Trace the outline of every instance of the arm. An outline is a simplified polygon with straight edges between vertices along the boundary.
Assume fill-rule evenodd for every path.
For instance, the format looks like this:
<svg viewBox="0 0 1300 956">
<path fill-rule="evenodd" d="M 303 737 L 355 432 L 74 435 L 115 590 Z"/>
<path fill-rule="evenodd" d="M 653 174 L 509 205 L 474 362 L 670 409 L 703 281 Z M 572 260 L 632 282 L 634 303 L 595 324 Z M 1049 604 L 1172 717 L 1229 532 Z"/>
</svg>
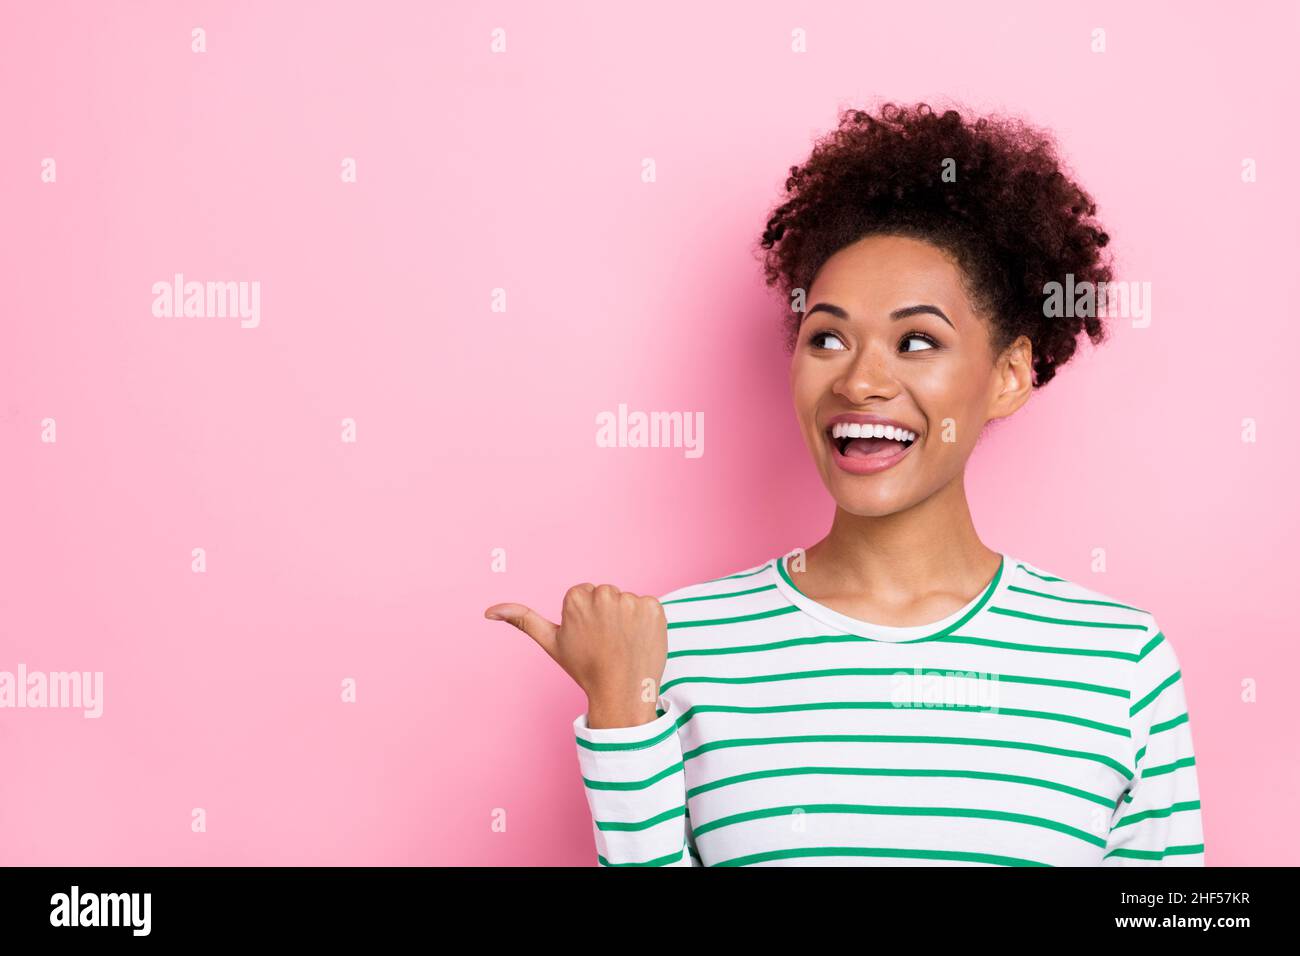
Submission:
<svg viewBox="0 0 1300 956">
<path fill-rule="evenodd" d="M 598 861 L 605 866 L 699 866 L 687 815 L 683 757 L 672 703 L 657 695 L 667 659 L 667 620 L 659 599 L 585 582 L 566 591 L 559 626 L 524 605 L 504 602 L 485 609 L 485 617 L 507 621 L 530 636 L 587 693 L 588 711 L 573 720 L 579 761 L 593 822 Z M 652 702 L 661 704 L 651 717 Z M 596 727 L 589 726 L 594 711 Z"/>
<path fill-rule="evenodd" d="M 1199 788 L 1185 690 L 1176 653 L 1152 616 L 1133 673 L 1130 701 L 1130 717 L 1135 773 L 1113 816 L 1102 866 L 1205 866 Z"/>
<path fill-rule="evenodd" d="M 659 715 L 651 722 L 635 726 L 593 729 L 587 726 L 586 712 L 574 720 L 579 765 L 592 818 L 598 863 L 603 866 L 700 866 L 687 814 L 682 752 L 672 703 L 660 697 Z"/>
</svg>

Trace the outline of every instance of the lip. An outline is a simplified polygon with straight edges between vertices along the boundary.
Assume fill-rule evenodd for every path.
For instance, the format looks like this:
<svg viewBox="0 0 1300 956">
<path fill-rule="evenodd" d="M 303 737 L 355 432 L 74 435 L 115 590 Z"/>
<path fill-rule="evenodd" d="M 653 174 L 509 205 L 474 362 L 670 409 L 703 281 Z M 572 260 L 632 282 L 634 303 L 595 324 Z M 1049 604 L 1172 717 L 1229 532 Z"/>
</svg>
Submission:
<svg viewBox="0 0 1300 956">
<path fill-rule="evenodd" d="M 921 440 L 921 431 L 898 421 L 877 415 L 852 413 L 845 413 L 833 417 L 826 421 L 822 428 L 823 437 L 830 449 L 835 464 L 843 471 L 856 475 L 866 475 L 875 474 L 886 470 L 901 462 Z M 840 453 L 838 446 L 829 434 L 830 427 L 839 423 L 886 425 L 912 432 L 918 436 L 911 445 L 901 446 L 898 452 L 887 457 L 875 457 L 868 459 L 847 457 Z"/>
</svg>

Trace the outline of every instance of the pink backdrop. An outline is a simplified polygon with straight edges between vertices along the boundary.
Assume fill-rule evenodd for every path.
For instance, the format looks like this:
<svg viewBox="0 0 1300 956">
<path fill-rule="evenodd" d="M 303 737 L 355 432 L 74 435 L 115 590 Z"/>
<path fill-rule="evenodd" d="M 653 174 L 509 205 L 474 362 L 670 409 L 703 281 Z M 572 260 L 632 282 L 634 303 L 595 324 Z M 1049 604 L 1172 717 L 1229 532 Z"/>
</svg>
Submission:
<svg viewBox="0 0 1300 956">
<path fill-rule="evenodd" d="M 0 709 L 0 862 L 11 864 L 593 864 L 595 853 L 569 725 L 586 700 L 527 636 L 480 616 L 488 603 L 523 600 L 554 619 L 567 586 L 586 579 L 653 594 L 749 566 L 824 534 L 833 507 L 806 456 L 789 405 L 777 315 L 750 251 L 786 172 L 843 106 L 950 96 L 982 109 L 1005 109 L 1052 128 L 1116 237 L 1121 278 L 1153 283 L 1151 327 L 1116 320 L 1113 341 L 1082 356 L 977 450 L 967 476 L 973 512 L 986 543 L 1157 614 L 1181 656 L 1192 709 L 1210 865 L 1300 863 L 1297 701 L 1287 678 L 1300 666 L 1294 620 L 1297 312 L 1288 289 L 1300 254 L 1294 121 L 1296 4 L 1266 4 L 1238 17 L 1210 4 L 664 3 L 615 11 L 606 3 L 78 3 L 13 1 L 0 14 L 0 248 L 6 299 L 0 336 L 0 670 L 103 672 L 103 716 L 65 709 Z M 619 407 L 705 413 L 704 451 L 596 447 L 595 416 Z M 180 273 L 191 279 L 260 282 L 260 320 L 155 317 L 153 284 Z M 1106 549 L 1109 571 L 1091 571 L 1092 549 Z M 1106 53 L 1089 51 L 1095 27 L 1106 29 Z M 1244 158 L 1257 162 L 1258 182 L 1242 183 Z M 657 182 L 641 181 L 644 157 L 656 160 Z M 204 28 L 207 52 L 192 51 L 192 28 Z M 356 680 L 356 703 L 341 701 L 343 679 Z"/>
</svg>

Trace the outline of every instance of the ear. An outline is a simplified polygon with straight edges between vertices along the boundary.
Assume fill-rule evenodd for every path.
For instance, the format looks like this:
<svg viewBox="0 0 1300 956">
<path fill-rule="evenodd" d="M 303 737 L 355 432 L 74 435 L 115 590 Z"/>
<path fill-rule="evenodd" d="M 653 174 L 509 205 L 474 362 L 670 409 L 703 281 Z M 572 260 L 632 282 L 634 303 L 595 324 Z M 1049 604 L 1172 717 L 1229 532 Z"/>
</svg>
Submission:
<svg viewBox="0 0 1300 956">
<path fill-rule="evenodd" d="M 1033 390 L 1033 353 L 1031 340 L 1022 334 L 1004 350 L 995 362 L 989 399 L 987 416 L 990 420 L 1009 417 L 1027 402 Z"/>
</svg>

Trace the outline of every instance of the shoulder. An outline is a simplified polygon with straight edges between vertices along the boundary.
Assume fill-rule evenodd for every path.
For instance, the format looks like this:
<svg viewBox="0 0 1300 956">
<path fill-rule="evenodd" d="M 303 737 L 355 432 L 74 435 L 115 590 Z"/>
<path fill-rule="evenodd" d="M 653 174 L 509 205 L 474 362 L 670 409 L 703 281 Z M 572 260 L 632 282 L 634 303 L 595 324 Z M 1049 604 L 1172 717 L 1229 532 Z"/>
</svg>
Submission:
<svg viewBox="0 0 1300 956">
<path fill-rule="evenodd" d="M 1047 613 L 1052 610 L 1097 616 L 1099 622 L 1136 623 L 1152 616 L 1150 612 L 1132 602 L 1058 574 L 1022 559 L 1010 558 L 1008 585 L 1005 599 L 1019 607 L 1023 605 Z"/>
<path fill-rule="evenodd" d="M 1173 649 L 1152 611 L 1107 590 L 1091 587 L 1024 560 L 1014 559 L 1008 571 L 1010 576 L 1003 600 L 1013 611 L 1072 625 L 1076 628 L 1091 628 L 1098 633 L 1127 634 L 1126 654 L 1133 663 L 1143 660 L 1153 654 L 1168 659 L 1173 658 Z"/>
<path fill-rule="evenodd" d="M 769 559 L 760 563 L 732 570 L 720 576 L 703 581 L 679 586 L 658 597 L 670 622 L 682 615 L 687 608 L 703 610 L 704 606 L 718 607 L 725 603 L 731 605 L 750 597 L 761 597 L 766 593 L 774 590 L 775 559 Z M 689 616 L 698 616 L 693 609 Z"/>
<path fill-rule="evenodd" d="M 705 598 L 722 596 L 768 583 L 766 579 L 774 573 L 774 559 L 768 559 L 763 562 L 730 571 L 720 576 L 696 583 L 681 585 L 657 598 L 661 603 L 680 602 L 694 598 Z"/>
</svg>

